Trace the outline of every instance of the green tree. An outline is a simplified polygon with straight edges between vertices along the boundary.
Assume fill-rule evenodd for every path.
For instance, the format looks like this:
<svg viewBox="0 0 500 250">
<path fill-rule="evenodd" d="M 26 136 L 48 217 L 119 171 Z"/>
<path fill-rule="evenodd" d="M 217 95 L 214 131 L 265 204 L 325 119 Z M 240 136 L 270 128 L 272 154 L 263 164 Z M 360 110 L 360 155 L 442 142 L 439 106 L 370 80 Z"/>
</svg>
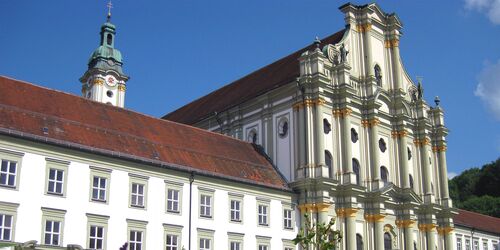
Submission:
<svg viewBox="0 0 500 250">
<path fill-rule="evenodd" d="M 494 162 L 487 164 L 482 167 L 480 175 L 478 180 L 475 193 L 477 196 L 488 195 L 495 197 L 500 197 L 500 190 L 499 186 L 500 180 L 500 158 Z"/>
<path fill-rule="evenodd" d="M 500 218 L 500 197 L 494 197 L 487 195 L 483 195 L 485 196 L 478 197 L 474 197 L 470 198 L 462 203 L 461 208 L 467 210 L 476 212 Z"/>
<path fill-rule="evenodd" d="M 333 217 L 328 224 L 323 223 L 319 223 L 313 224 L 309 214 L 307 212 L 304 216 L 305 223 L 305 227 L 301 228 L 295 239 L 293 241 L 295 245 L 299 244 L 303 249 L 309 249 L 309 245 L 313 247 L 312 249 L 321 250 L 329 250 L 336 249 L 342 238 L 341 230 L 335 230 L 334 227 L 335 220 Z"/>
</svg>

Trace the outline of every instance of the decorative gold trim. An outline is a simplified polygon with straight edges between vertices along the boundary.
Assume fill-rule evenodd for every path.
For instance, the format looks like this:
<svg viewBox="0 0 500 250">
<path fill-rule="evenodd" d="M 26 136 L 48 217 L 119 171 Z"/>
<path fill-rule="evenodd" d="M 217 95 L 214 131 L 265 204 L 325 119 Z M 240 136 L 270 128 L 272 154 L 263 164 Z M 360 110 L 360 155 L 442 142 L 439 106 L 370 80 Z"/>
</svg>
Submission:
<svg viewBox="0 0 500 250">
<path fill-rule="evenodd" d="M 455 229 L 452 227 L 449 226 L 445 227 L 438 227 L 437 230 L 439 235 L 451 234 L 450 233 Z"/>
<path fill-rule="evenodd" d="M 413 227 L 413 225 L 417 222 L 414 220 L 396 220 L 396 222 L 395 222 L 397 227 L 399 228 L 403 227 L 401 228 L 409 228 Z"/>
<path fill-rule="evenodd" d="M 380 120 L 377 118 L 374 118 L 370 119 L 366 119 L 361 121 L 362 127 L 369 127 L 367 128 L 371 127 L 378 126 L 379 123 L 380 125 Z"/>
<path fill-rule="evenodd" d="M 414 139 L 414 141 L 413 141 L 416 147 L 427 145 L 428 145 L 432 144 L 430 143 L 430 139 L 426 137 L 427 138 L 421 139 Z"/>
<path fill-rule="evenodd" d="M 429 224 L 419 224 L 418 227 L 420 231 L 426 232 L 430 232 L 434 230 L 436 227 L 437 229 L 437 225 L 433 223 Z"/>
<path fill-rule="evenodd" d="M 432 151 L 435 152 L 445 152 L 447 150 L 447 146 L 443 145 L 439 146 L 436 146 L 432 147 Z"/>
<path fill-rule="evenodd" d="M 331 204 L 325 203 L 310 203 L 306 204 L 302 204 L 298 205 L 299 210 L 303 213 L 306 212 L 325 212 L 329 211 Z"/>
<path fill-rule="evenodd" d="M 300 108 L 304 107 L 308 107 L 324 105 L 327 102 L 322 98 L 319 98 L 315 99 L 305 99 L 307 100 L 297 102 L 294 104 L 292 106 L 294 110 L 298 110 Z"/>
<path fill-rule="evenodd" d="M 385 217 L 386 217 L 386 215 L 380 214 L 365 214 L 364 217 L 366 221 L 370 223 L 375 222 L 383 222 Z"/>
<path fill-rule="evenodd" d="M 103 85 L 104 84 L 104 80 L 102 79 L 97 78 L 93 80 L 93 84 L 99 85 Z"/>
<path fill-rule="evenodd" d="M 406 137 L 408 134 L 409 133 L 405 130 L 393 130 L 391 133 L 392 138 L 397 138 Z"/>
<path fill-rule="evenodd" d="M 364 24 L 360 24 L 356 25 L 356 31 L 360 33 L 362 33 L 370 31 L 372 28 L 372 24 L 370 23 L 366 23 Z"/>
<path fill-rule="evenodd" d="M 340 209 L 336 209 L 336 213 L 338 217 L 356 217 L 356 213 L 360 210 L 356 208 L 338 208 Z"/>
<path fill-rule="evenodd" d="M 332 110 L 332 114 L 336 117 L 344 117 L 348 116 L 352 113 L 352 109 L 348 108 L 343 108 L 345 109 L 334 109 Z"/>
<path fill-rule="evenodd" d="M 126 86 L 124 84 L 120 84 L 119 86 L 118 84 L 118 90 L 124 92 L 126 91 Z"/>
<path fill-rule="evenodd" d="M 399 47 L 399 39 L 392 39 L 388 40 L 385 40 L 384 45 L 385 43 L 385 48 L 390 48 Z"/>
</svg>

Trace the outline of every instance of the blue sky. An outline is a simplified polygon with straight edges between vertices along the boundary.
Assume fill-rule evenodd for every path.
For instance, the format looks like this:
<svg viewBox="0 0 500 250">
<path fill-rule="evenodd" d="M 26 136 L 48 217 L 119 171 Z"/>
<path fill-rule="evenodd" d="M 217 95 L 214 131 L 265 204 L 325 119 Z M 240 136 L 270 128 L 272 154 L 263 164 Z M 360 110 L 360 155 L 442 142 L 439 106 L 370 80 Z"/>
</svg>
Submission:
<svg viewBox="0 0 500 250">
<path fill-rule="evenodd" d="M 123 53 L 125 72 L 131 76 L 127 89 L 126 108 L 159 117 L 191 101 L 311 43 L 315 36 L 324 37 L 344 28 L 343 16 L 337 8 L 345 2 L 337 1 L 275 1 L 263 0 L 241 1 L 230 0 L 224 1 L 153 1 L 115 0 L 112 21 L 117 27 L 116 47 Z M 465 169 L 493 161 L 500 156 L 500 0 L 447 0 L 443 1 L 376 1 L 387 12 L 396 12 L 404 24 L 400 48 L 405 67 L 411 77 L 422 76 L 427 102 L 432 103 L 435 95 L 440 96 L 446 115 L 446 123 L 450 130 L 448 150 L 448 171 L 457 174 Z M 24 0 L 0 0 L 0 74 L 79 95 L 81 86 L 78 79 L 85 72 L 89 55 L 98 46 L 100 25 L 105 21 L 107 1 L 72 0 L 32 1 Z M 354 1 L 359 4 L 367 2 Z"/>
</svg>

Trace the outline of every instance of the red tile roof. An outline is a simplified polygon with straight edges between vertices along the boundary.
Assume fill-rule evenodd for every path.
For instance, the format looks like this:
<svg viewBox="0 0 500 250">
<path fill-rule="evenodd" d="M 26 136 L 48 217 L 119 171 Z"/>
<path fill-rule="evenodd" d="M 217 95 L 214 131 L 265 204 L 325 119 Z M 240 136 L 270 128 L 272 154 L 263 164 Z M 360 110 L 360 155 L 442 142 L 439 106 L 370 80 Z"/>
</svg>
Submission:
<svg viewBox="0 0 500 250">
<path fill-rule="evenodd" d="M 232 179 L 238 181 L 290 191 L 286 182 L 264 154 L 256 147 L 249 143 L 226 136 L 185 125 L 152 117 L 124 109 L 92 101 L 70 94 L 45 88 L 5 77 L 0 76 L 0 133 L 58 145 L 131 160 L 150 163 L 156 166 L 172 168 L 184 171 L 193 171 L 200 174 Z M 45 135 L 43 128 L 49 129 Z"/>
<path fill-rule="evenodd" d="M 208 117 L 216 112 L 221 112 L 230 108 L 236 106 L 276 88 L 287 84 L 295 80 L 300 74 L 299 63 L 298 59 L 303 52 L 314 49 L 316 45 L 310 45 L 293 53 L 242 78 L 231 83 L 182 107 L 162 117 L 164 119 L 186 124 L 192 125 Z M 344 34 L 345 30 L 340 31 L 321 40 L 322 45 L 339 43 Z"/>
<path fill-rule="evenodd" d="M 500 218 L 497 218 L 465 210 L 458 209 L 458 214 L 453 217 L 455 225 L 466 226 L 464 227 L 474 228 L 478 230 L 500 234 Z"/>
</svg>

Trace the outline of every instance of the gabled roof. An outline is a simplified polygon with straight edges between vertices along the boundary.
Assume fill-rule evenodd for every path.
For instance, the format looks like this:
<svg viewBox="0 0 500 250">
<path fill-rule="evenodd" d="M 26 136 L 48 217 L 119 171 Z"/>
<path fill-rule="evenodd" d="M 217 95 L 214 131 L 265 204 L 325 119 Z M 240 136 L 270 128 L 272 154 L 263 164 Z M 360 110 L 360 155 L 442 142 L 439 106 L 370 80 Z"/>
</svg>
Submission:
<svg viewBox="0 0 500 250">
<path fill-rule="evenodd" d="M 455 225 L 462 226 L 488 232 L 494 233 L 500 236 L 500 218 L 497 218 L 486 215 L 465 210 L 458 209 L 458 214 L 454 216 L 453 220 Z"/>
<path fill-rule="evenodd" d="M 164 119 L 191 125 L 196 123 L 214 114 L 214 112 L 221 112 L 230 108 L 236 106 L 274 89 L 280 87 L 293 81 L 300 76 L 299 62 L 298 60 L 301 54 L 307 50 L 311 50 L 315 48 L 314 44 L 308 46 L 293 53 L 248 75 L 225 86 L 186 105 L 162 117 Z M 342 30 L 321 40 L 321 46 L 328 44 L 336 44 L 341 40 L 346 30 Z"/>
<path fill-rule="evenodd" d="M 41 87 L 20 81 L 0 76 L 0 134 L 32 140 L 123 159 L 144 162 L 154 166 L 170 168 L 205 175 L 218 177 L 289 191 L 286 181 L 268 159 L 252 144 L 226 136 L 185 125 L 152 117 L 121 108 L 88 100 L 74 95 Z"/>
</svg>

